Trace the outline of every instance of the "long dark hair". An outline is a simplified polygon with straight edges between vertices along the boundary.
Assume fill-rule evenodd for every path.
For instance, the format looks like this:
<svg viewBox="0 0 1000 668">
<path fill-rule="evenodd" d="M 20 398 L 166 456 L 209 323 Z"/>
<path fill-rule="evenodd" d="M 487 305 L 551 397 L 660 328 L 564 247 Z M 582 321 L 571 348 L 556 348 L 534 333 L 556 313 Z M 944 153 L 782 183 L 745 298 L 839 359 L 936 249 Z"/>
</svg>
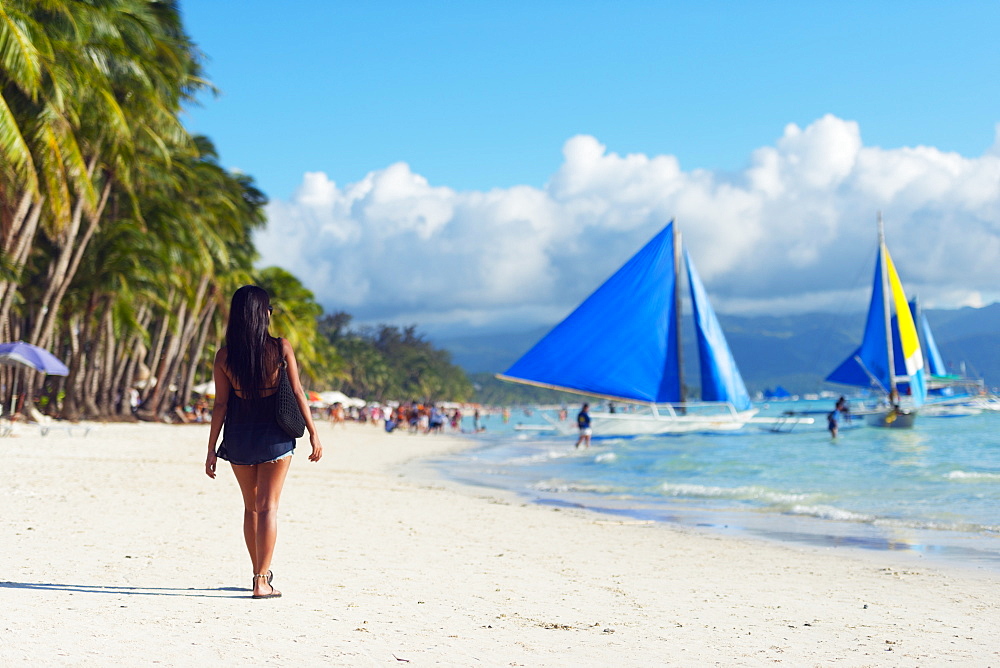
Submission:
<svg viewBox="0 0 1000 668">
<path fill-rule="evenodd" d="M 226 334 L 227 366 L 237 382 L 242 396 L 249 399 L 259 399 L 264 388 L 277 364 L 280 353 L 279 340 L 270 336 L 268 331 L 271 308 L 268 293 L 258 286 L 247 285 L 238 289 L 232 297 Z"/>
</svg>

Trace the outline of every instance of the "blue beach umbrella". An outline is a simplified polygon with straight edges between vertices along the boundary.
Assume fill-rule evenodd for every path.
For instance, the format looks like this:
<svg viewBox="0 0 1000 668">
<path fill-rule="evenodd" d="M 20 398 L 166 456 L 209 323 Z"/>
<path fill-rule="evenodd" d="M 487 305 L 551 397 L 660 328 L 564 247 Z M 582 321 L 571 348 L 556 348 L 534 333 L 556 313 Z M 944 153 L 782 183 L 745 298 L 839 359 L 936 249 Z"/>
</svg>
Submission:
<svg viewBox="0 0 1000 668">
<path fill-rule="evenodd" d="M 6 343 L 0 343 L 0 364 L 13 365 L 22 365 L 50 375 L 56 375 L 65 376 L 69 375 L 69 370 L 66 365 L 45 349 L 22 341 Z"/>
</svg>

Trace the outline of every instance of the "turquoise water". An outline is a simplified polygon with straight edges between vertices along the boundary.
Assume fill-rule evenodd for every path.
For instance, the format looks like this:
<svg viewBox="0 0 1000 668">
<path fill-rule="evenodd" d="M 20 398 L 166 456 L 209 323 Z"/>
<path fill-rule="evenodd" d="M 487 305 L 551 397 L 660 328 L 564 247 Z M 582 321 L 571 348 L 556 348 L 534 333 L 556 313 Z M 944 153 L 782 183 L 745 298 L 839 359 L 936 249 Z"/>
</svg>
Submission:
<svg viewBox="0 0 1000 668">
<path fill-rule="evenodd" d="M 575 438 L 514 430 L 514 423 L 543 424 L 537 415 L 515 414 L 507 425 L 496 415 L 483 419 L 489 435 L 480 435 L 481 447 L 434 462 L 441 472 L 459 481 L 511 490 L 537 503 L 574 506 L 649 520 L 672 522 L 731 532 L 745 532 L 778 540 L 909 551 L 1000 570 L 1000 412 L 985 412 L 980 415 L 955 418 L 920 417 L 912 431 L 863 427 L 843 429 L 835 441 L 825 430 L 825 417 L 818 413 L 815 425 L 777 434 L 759 428 L 742 433 L 595 440 L 590 450 L 574 450 Z M 777 414 L 785 410 L 828 410 L 831 402 L 777 403 L 761 414 Z"/>
</svg>

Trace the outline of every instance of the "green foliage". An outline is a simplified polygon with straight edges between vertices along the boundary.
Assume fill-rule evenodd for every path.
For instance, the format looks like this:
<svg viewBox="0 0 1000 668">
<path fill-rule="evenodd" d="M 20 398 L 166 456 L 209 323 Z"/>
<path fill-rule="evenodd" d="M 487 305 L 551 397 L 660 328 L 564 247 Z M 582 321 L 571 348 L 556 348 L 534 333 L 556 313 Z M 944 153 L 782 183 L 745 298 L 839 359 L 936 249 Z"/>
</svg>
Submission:
<svg viewBox="0 0 1000 668">
<path fill-rule="evenodd" d="M 438 349 L 416 332 L 415 326 L 402 328 L 386 325 L 354 331 L 348 329 L 352 316 L 340 312 L 326 316 L 320 321 L 319 330 L 338 351 L 344 362 L 346 376 L 338 388 L 350 395 L 376 400 L 467 401 L 473 396 L 472 386 L 464 372 L 451 362 L 450 354 L 446 351 Z"/>
<path fill-rule="evenodd" d="M 59 352 L 72 374 L 61 381 L 69 404 L 90 402 L 83 410 L 98 414 L 112 412 L 140 367 L 166 380 L 147 390 L 151 414 L 164 412 L 178 399 L 162 389 L 173 385 L 185 393 L 194 377 L 210 377 L 211 354 L 204 353 L 221 339 L 229 296 L 236 287 L 252 281 L 256 256 L 251 233 L 265 224 L 265 197 L 248 176 L 223 170 L 210 140 L 189 135 L 179 120 L 182 104 L 209 86 L 201 77 L 201 55 L 183 30 L 179 6 L 172 0 L 115 0 L 108 2 L 4 0 L 0 3 L 0 221 L 0 248 L 26 250 L 0 256 L 0 318 L 6 338 L 16 335 Z M 336 360 L 316 335 L 315 322 L 321 310 L 297 281 L 266 275 L 281 291 L 287 290 L 289 338 L 296 337 L 306 357 Z"/>
<path fill-rule="evenodd" d="M 348 314 L 324 316 L 312 293 L 287 271 L 272 267 L 257 271 L 253 232 L 264 226 L 266 198 L 249 176 L 224 170 L 209 138 L 190 135 L 180 121 L 181 106 L 210 85 L 201 77 L 202 56 L 184 31 L 178 3 L 173 0 L 113 0 L 98 2 L 67 0 L 0 0 L 0 239 L 0 334 L 22 337 L 58 352 L 72 372 L 58 381 L 61 411 L 132 415 L 121 403 L 131 387 L 143 387 L 143 410 L 152 418 L 170 415 L 175 404 L 186 402 L 194 381 L 210 378 L 213 351 L 222 341 L 230 296 L 241 284 L 258 283 L 273 296 L 272 332 L 290 340 L 309 386 L 337 388 L 372 399 L 462 400 L 472 398 L 472 385 L 450 358 L 409 328 L 382 327 L 351 333 Z"/>
</svg>

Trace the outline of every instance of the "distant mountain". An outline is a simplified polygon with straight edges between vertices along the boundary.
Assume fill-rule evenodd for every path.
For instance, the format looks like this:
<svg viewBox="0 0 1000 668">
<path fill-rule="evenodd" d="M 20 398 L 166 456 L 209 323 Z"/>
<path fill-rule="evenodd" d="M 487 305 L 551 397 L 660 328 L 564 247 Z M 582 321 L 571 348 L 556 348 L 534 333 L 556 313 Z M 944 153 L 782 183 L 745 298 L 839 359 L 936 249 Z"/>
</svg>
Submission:
<svg viewBox="0 0 1000 668">
<path fill-rule="evenodd" d="M 539 327 L 531 330 L 456 337 L 452 338 L 438 338 L 434 340 L 435 345 L 446 350 L 451 354 L 453 363 L 461 367 L 469 374 L 484 373 L 498 373 L 508 368 L 518 358 L 546 334 L 551 327 Z"/>
<path fill-rule="evenodd" d="M 858 346 L 864 325 L 865 313 L 848 314 L 815 313 L 790 316 L 718 316 L 750 393 L 782 385 L 794 394 L 836 388 L 822 379 Z M 957 310 L 924 310 L 943 358 L 950 371 L 959 372 L 964 364 L 967 375 L 985 380 L 989 387 L 1000 386 L 1000 303 L 981 308 L 965 308 Z M 497 373 L 505 370 L 545 334 L 550 326 L 519 332 L 437 339 L 434 343 L 450 352 L 454 363 L 471 373 Z M 684 327 L 687 384 L 697 384 L 697 355 L 690 322 L 685 322 Z"/>
</svg>

